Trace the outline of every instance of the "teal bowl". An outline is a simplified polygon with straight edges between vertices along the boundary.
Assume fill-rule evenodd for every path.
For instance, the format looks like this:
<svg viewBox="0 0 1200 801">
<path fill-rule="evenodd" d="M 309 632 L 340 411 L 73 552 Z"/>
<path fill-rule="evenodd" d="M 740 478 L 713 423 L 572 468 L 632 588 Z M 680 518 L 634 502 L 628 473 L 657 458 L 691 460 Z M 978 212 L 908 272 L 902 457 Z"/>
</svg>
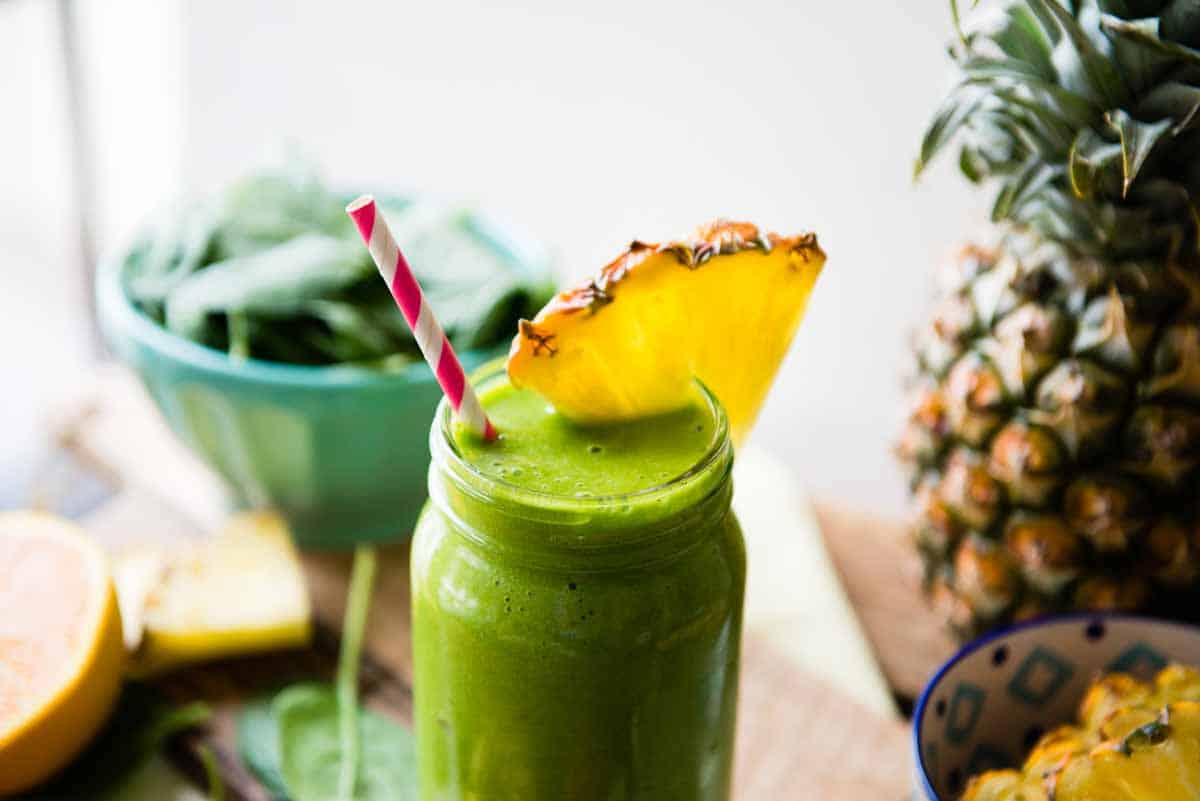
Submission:
<svg viewBox="0 0 1200 801">
<path fill-rule="evenodd" d="M 276 508 L 287 518 L 299 546 L 322 549 L 348 548 L 357 544 L 402 540 L 409 537 L 425 500 L 429 459 L 428 432 L 441 392 L 430 368 L 420 362 L 391 373 L 355 367 L 310 367 L 247 359 L 239 360 L 168 332 L 136 307 L 124 292 L 128 249 L 121 249 L 101 263 L 97 273 L 95 301 L 101 330 L 114 353 L 136 371 L 172 429 L 225 480 L 238 506 Z M 485 215 L 478 215 L 472 226 L 482 241 L 535 278 L 551 281 L 550 263 L 545 248 Z M 468 371 L 504 352 L 504 345 L 489 350 L 463 352 L 458 355 Z"/>
</svg>

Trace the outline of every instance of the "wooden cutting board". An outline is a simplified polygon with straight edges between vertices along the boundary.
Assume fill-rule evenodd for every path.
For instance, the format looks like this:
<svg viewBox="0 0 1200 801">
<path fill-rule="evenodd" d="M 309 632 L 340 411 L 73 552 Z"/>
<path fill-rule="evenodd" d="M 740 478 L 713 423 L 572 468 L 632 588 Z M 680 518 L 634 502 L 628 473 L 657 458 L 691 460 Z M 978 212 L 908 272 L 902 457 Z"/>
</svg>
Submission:
<svg viewBox="0 0 1200 801">
<path fill-rule="evenodd" d="M 744 644 L 735 795 L 737 801 L 773 801 L 798 797 L 871 801 L 905 798 L 910 777 L 907 725 L 878 701 L 875 689 L 847 693 L 818 660 L 820 649 L 806 648 L 805 631 L 784 625 L 750 627 Z M 128 375 L 118 371 L 107 373 L 64 407 L 55 425 L 70 464 L 56 472 L 58 483 L 104 483 L 113 490 L 83 515 L 84 523 L 110 548 L 133 539 L 200 536 L 219 527 L 226 513 L 224 493 L 218 481 L 170 436 Z M 912 697 L 951 647 L 918 597 L 915 567 L 896 526 L 818 504 L 817 513 L 832 557 L 889 685 L 901 696 Z M 350 563 L 346 554 L 312 553 L 302 557 L 319 630 L 311 649 L 231 661 L 176 672 L 160 681 L 164 690 L 179 700 L 205 699 L 218 711 L 211 726 L 175 744 L 172 755 L 184 771 L 198 778 L 200 748 L 213 751 L 234 800 L 265 801 L 269 798 L 243 767 L 236 751 L 234 720 L 239 703 L 297 679 L 332 673 Z M 411 721 L 411 668 L 407 545 L 381 548 L 379 577 L 369 622 L 362 692 L 370 705 L 403 721 Z M 815 638 L 823 618 L 809 619 Z M 835 598 L 828 614 L 838 614 Z M 836 672 L 838 654 L 829 655 Z"/>
</svg>

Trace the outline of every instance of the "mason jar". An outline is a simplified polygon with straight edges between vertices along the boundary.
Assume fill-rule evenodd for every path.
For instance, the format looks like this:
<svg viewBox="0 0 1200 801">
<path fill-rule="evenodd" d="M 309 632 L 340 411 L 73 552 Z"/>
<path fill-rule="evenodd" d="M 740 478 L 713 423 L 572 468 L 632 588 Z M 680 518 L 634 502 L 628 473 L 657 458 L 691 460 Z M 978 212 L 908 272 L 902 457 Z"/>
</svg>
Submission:
<svg viewBox="0 0 1200 801">
<path fill-rule="evenodd" d="M 442 403 L 431 430 L 430 500 L 416 528 L 412 554 L 414 682 L 420 789 L 422 801 L 727 801 L 730 792 L 746 555 L 741 531 L 730 506 L 732 451 L 725 413 L 709 392 L 700 390 L 714 422 L 712 441 L 702 458 L 685 474 L 636 493 L 595 497 L 554 495 L 523 488 L 485 474 L 466 459 L 457 444 L 450 409 Z"/>
</svg>

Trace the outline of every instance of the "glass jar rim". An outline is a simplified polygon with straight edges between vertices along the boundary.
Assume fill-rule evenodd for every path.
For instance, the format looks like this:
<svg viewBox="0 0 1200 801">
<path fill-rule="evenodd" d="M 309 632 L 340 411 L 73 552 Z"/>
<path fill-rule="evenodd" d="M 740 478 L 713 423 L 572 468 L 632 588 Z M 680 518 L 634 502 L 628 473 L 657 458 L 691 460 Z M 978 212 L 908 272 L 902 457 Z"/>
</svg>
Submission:
<svg viewBox="0 0 1200 801">
<path fill-rule="evenodd" d="M 696 377 L 693 383 L 699 395 L 708 406 L 714 425 L 712 438 L 704 453 L 687 470 L 652 486 L 622 493 L 595 495 L 564 494 L 533 489 L 487 474 L 462 455 L 455 437 L 455 417 L 445 396 L 438 404 L 431 433 L 431 451 L 433 467 L 437 467 L 440 454 L 455 471 L 460 471 L 485 493 L 490 489 L 501 491 L 508 499 L 534 506 L 545 506 L 567 511 L 584 511 L 633 502 L 641 502 L 668 494 L 714 471 L 727 461 L 732 449 L 729 422 L 725 411 L 718 398 Z M 505 360 L 501 358 L 483 365 L 468 378 L 477 389 L 505 376 Z"/>
</svg>

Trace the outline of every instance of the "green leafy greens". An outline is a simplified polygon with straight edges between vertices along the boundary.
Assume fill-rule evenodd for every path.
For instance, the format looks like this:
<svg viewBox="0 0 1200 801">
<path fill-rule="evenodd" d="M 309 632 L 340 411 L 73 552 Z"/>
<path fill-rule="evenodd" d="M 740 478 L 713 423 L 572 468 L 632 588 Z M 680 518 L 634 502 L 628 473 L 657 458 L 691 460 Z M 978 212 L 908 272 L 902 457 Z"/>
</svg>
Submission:
<svg viewBox="0 0 1200 801">
<path fill-rule="evenodd" d="M 281 768 L 279 741 L 279 729 L 272 711 L 273 698 L 269 696 L 252 701 L 243 707 L 238 717 L 236 737 L 240 758 L 268 792 L 278 801 L 290 801 Z"/>
<path fill-rule="evenodd" d="M 408 730 L 391 720 L 369 710 L 354 709 L 355 738 L 348 741 L 338 724 L 346 709 L 338 700 L 336 690 L 323 683 L 291 686 L 277 696 L 272 707 L 280 733 L 281 767 L 289 797 L 296 801 L 417 801 L 414 740 Z"/>
<path fill-rule="evenodd" d="M 245 763 L 279 801 L 416 801 L 415 741 L 408 730 L 388 718 L 361 707 L 357 689 L 364 635 L 376 565 L 375 552 L 362 546 L 356 552 L 349 590 L 340 656 L 335 684 L 306 683 L 290 686 L 270 700 L 259 700 L 245 707 L 238 722 L 239 751 Z"/>
<path fill-rule="evenodd" d="M 239 357 L 312 365 L 352 363 L 387 369 L 421 359 L 411 333 L 344 211 L 345 199 L 327 188 L 310 170 L 294 169 L 247 176 L 211 199 L 170 209 L 134 246 L 126 259 L 125 286 L 130 298 L 143 312 L 181 336 Z M 452 343 L 459 349 L 490 348 L 510 336 L 519 317 L 531 317 L 549 298 L 552 288 L 540 265 L 528 265 L 470 210 L 431 201 L 384 201 L 381 207 Z"/>
</svg>

